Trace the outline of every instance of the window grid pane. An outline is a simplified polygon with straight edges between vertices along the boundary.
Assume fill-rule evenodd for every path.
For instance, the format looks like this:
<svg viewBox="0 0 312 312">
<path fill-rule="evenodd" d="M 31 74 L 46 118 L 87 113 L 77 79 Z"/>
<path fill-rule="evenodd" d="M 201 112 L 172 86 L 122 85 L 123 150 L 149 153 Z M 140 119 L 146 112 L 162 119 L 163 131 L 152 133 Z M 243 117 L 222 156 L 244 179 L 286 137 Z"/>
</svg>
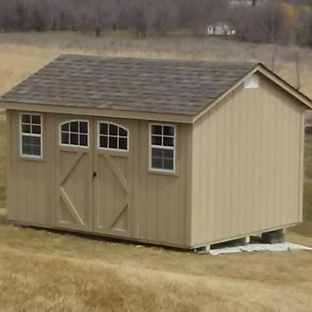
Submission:
<svg viewBox="0 0 312 312">
<path fill-rule="evenodd" d="M 106 123 L 101 123 L 100 126 L 100 134 L 104 135 L 108 135 L 108 124 Z"/>
<path fill-rule="evenodd" d="M 35 114 L 21 114 L 20 125 L 21 134 L 20 138 L 21 142 L 21 152 L 20 150 L 22 156 L 28 156 L 41 157 L 42 155 L 41 147 L 42 141 L 41 142 L 42 130 L 42 119 L 41 115 Z"/>
<path fill-rule="evenodd" d="M 116 136 L 109 136 L 109 148 L 116 149 L 118 149 L 118 146 L 117 141 L 118 141 Z"/>
<path fill-rule="evenodd" d="M 62 132 L 61 135 L 61 140 L 62 144 L 69 144 L 69 133 L 67 132 L 68 133 Z"/>
<path fill-rule="evenodd" d="M 80 140 L 79 142 L 81 146 L 86 146 L 87 148 L 88 144 L 88 136 L 85 134 L 80 134 Z"/>
<path fill-rule="evenodd" d="M 127 138 L 121 137 L 119 137 L 118 144 L 118 148 L 123 150 L 127 150 Z"/>
<path fill-rule="evenodd" d="M 174 127 L 170 126 L 164 126 L 163 134 L 167 136 L 174 136 Z"/>
<path fill-rule="evenodd" d="M 64 145 L 74 146 L 81 147 L 88 147 L 89 140 L 88 137 L 88 130 L 89 126 L 88 125 L 88 121 L 70 121 L 66 123 L 61 125 L 60 130 L 61 128 L 60 136 L 61 144 Z"/>
<path fill-rule="evenodd" d="M 22 133 L 31 133 L 31 125 L 27 124 L 22 124 Z"/>
<path fill-rule="evenodd" d="M 31 115 L 27 114 L 23 114 L 22 117 L 22 123 L 30 123 L 31 121 Z"/>
<path fill-rule="evenodd" d="M 118 132 L 117 126 L 115 125 L 110 124 L 109 127 L 109 135 L 113 135 L 116 136 Z"/>
<path fill-rule="evenodd" d="M 163 126 L 159 125 L 152 125 L 152 134 L 161 135 L 163 134 Z"/>
<path fill-rule="evenodd" d="M 168 152 L 168 150 L 156 148 L 152 148 L 152 168 L 156 169 L 169 170 L 174 170 L 174 152 L 173 150 L 169 152 L 172 152 L 171 156 L 165 153 Z"/>
<path fill-rule="evenodd" d="M 171 171 L 175 170 L 174 160 L 175 156 L 175 126 L 159 125 L 151 125 L 151 169 L 157 169 L 166 171 Z"/>
<path fill-rule="evenodd" d="M 127 151 L 128 149 L 128 130 L 127 130 L 121 126 L 114 124 L 101 122 L 100 124 L 99 122 L 98 133 L 98 148 L 101 149 L 116 150 Z"/>
<path fill-rule="evenodd" d="M 163 139 L 163 145 L 166 146 L 172 146 L 173 148 L 174 144 L 174 137 L 169 137 L 165 136 Z"/>
<path fill-rule="evenodd" d="M 164 159 L 163 164 L 163 168 L 167 170 L 173 170 L 173 160 L 169 159 Z"/>
<path fill-rule="evenodd" d="M 78 137 L 79 137 L 77 133 L 71 133 L 70 136 L 70 145 L 78 145 Z"/>
<path fill-rule="evenodd" d="M 42 131 L 41 121 L 41 117 L 40 115 L 30 114 L 22 114 L 21 117 L 21 131 L 23 135 L 25 133 L 30 134 L 34 134 L 40 136 Z"/>
<path fill-rule="evenodd" d="M 32 149 L 32 154 L 38 156 L 42 155 L 41 154 L 41 147 L 39 146 L 33 146 Z"/>
<path fill-rule="evenodd" d="M 39 115 L 32 115 L 31 121 L 32 119 L 32 124 L 42 125 L 41 124 L 41 116 Z"/>
<path fill-rule="evenodd" d="M 80 122 L 79 129 L 80 129 L 80 133 L 82 133 L 87 134 L 88 132 L 88 124 L 85 122 Z"/>
<path fill-rule="evenodd" d="M 151 134 L 152 138 L 151 142 L 152 146 L 167 147 L 173 147 L 174 149 L 175 144 L 174 127 L 172 126 L 152 125 L 152 129 Z"/>
<path fill-rule="evenodd" d="M 100 148 L 108 148 L 108 136 L 104 135 L 100 135 L 100 140 L 99 144 Z"/>
</svg>

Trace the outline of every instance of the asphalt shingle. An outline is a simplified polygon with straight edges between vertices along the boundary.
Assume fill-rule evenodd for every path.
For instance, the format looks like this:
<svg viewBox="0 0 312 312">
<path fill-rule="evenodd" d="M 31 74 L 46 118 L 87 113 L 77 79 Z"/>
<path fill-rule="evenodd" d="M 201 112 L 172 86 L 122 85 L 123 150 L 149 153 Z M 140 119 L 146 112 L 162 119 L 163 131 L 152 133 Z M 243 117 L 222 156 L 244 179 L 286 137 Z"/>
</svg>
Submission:
<svg viewBox="0 0 312 312">
<path fill-rule="evenodd" d="M 189 115 L 195 115 L 210 104 L 243 77 L 257 65 L 256 63 L 213 63 L 200 61 L 162 60 L 90 56 L 76 55 L 62 55 L 28 78 L 3 96 L 1 100 L 11 102 L 48 105 L 57 105 L 79 107 L 106 108 L 107 109 Z"/>
</svg>

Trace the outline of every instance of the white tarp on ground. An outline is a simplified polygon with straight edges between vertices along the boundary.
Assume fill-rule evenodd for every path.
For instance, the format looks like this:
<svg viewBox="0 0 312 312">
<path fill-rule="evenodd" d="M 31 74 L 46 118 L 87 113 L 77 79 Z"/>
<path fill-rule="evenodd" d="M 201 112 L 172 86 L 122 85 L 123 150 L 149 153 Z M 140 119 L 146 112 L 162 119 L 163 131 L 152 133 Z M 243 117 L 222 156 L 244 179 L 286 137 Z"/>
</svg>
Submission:
<svg viewBox="0 0 312 312">
<path fill-rule="evenodd" d="M 250 244 L 241 246 L 229 247 L 222 248 L 218 249 L 213 249 L 209 251 L 205 252 L 205 253 L 213 255 L 225 254 L 230 253 L 248 252 L 269 251 L 279 252 L 284 251 L 297 251 L 301 250 L 312 251 L 312 248 L 292 243 L 284 242 L 286 243 L 270 244 Z"/>
</svg>

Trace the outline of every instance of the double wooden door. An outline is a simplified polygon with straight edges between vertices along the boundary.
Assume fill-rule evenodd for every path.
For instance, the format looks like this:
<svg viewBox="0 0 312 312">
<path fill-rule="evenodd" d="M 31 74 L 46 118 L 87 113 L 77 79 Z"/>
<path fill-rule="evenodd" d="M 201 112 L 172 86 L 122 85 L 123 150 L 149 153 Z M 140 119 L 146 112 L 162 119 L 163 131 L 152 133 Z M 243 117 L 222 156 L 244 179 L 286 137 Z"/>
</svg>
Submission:
<svg viewBox="0 0 312 312">
<path fill-rule="evenodd" d="M 130 121 L 125 121 L 109 119 L 83 118 L 76 116 L 65 116 L 58 120 L 58 134 L 59 132 L 57 155 L 58 170 L 57 187 L 57 204 L 56 223 L 58 227 L 74 230 L 100 233 L 115 236 L 128 237 L 133 236 L 132 230 L 135 222 L 135 213 L 132 208 L 132 186 L 133 152 L 130 144 L 132 135 L 136 130 L 136 125 Z M 110 148 L 101 148 L 100 124 L 111 124 L 119 126 L 127 131 L 127 149 L 121 150 Z M 115 140 L 115 136 L 111 138 L 107 135 L 105 140 Z M 87 145 L 85 138 L 87 130 Z M 78 137 L 74 134 L 77 129 Z M 85 145 L 79 147 L 81 142 Z M 125 142 L 125 135 L 122 142 Z"/>
</svg>

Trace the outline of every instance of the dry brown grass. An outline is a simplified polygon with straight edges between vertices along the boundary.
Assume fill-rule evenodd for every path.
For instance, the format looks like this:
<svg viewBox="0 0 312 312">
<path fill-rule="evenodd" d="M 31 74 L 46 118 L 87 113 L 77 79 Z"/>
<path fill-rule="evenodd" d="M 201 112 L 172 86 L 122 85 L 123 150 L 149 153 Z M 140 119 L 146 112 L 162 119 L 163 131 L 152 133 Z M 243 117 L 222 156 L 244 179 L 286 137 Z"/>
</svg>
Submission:
<svg viewBox="0 0 312 312">
<path fill-rule="evenodd" d="M 302 235 L 308 236 L 312 237 L 312 135 L 307 135 L 305 145 L 305 173 L 304 196 L 304 217 L 303 215 L 304 222 L 293 229 L 292 230 Z"/>
<path fill-rule="evenodd" d="M 1 112 L 0 115 L 0 209 L 4 207 L 5 207 L 6 195 L 6 173 L 5 175 L 6 169 L 6 157 L 5 152 L 6 148 L 5 131 L 5 116 L 3 112 Z"/>
<path fill-rule="evenodd" d="M 157 58 L 169 58 L 229 61 L 261 61 L 271 68 L 273 51 L 276 50 L 275 71 L 292 84 L 296 84 L 296 79 L 294 59 L 295 52 L 298 51 L 301 62 L 301 78 L 303 85 L 303 91 L 312 96 L 312 91 L 309 87 L 312 83 L 312 78 L 310 74 L 312 67 L 311 60 L 312 50 L 290 46 L 281 46 L 276 49 L 269 45 L 262 45 L 234 42 L 230 40 L 223 40 L 212 38 L 181 38 L 177 37 L 137 39 L 129 37 L 111 37 L 107 36 L 96 38 L 91 33 L 17 33 L 10 34 L 0 33 L 0 94 L 4 92 L 53 59 L 61 53 L 77 53 L 116 56 L 123 56 Z"/>
<path fill-rule="evenodd" d="M 158 248 L 137 247 L 133 245 L 113 243 L 16 227 L 7 224 L 4 210 L 0 210 L 0 284 L 0 311 L 87 311 L 152 311 L 312 311 L 312 252 L 242 254 L 213 257 L 171 251 Z M 108 38 L 95 39 L 86 34 L 64 34 L 0 34 L 0 93 L 7 90 L 61 53 L 89 53 L 93 54 L 196 59 L 251 60 L 258 59 L 269 63 L 271 47 L 266 46 L 258 46 L 211 40 L 185 39 L 158 39 L 138 40 L 123 38 Z M 308 139 L 306 157 L 305 224 L 297 229 L 301 234 L 311 234 L 309 225 L 312 220 L 312 183 L 312 140 Z M 279 68 L 290 81 L 293 77 L 291 58 L 293 47 L 281 50 L 279 62 L 284 65 Z M 0 207 L 4 207 L 5 173 L 4 148 L 0 148 Z M 288 240 L 312 246 L 312 238 L 301 236 L 297 234 L 288 234 Z M 4 146 L 4 120 L 0 121 L 0 146 Z M 311 53 L 302 49 L 301 53 L 308 70 L 310 65 L 307 60 Z M 304 74 L 308 81 L 310 76 Z"/>
<path fill-rule="evenodd" d="M 7 311 L 163 311 L 312 311 L 311 295 L 312 289 L 311 261 L 312 256 L 309 252 L 243 254 L 220 256 L 216 257 L 177 252 L 155 248 L 149 248 L 94 240 L 14 227 L 6 225 L 0 227 L 0 311 Z M 312 239 L 306 239 L 307 244 L 312 245 Z"/>
</svg>

